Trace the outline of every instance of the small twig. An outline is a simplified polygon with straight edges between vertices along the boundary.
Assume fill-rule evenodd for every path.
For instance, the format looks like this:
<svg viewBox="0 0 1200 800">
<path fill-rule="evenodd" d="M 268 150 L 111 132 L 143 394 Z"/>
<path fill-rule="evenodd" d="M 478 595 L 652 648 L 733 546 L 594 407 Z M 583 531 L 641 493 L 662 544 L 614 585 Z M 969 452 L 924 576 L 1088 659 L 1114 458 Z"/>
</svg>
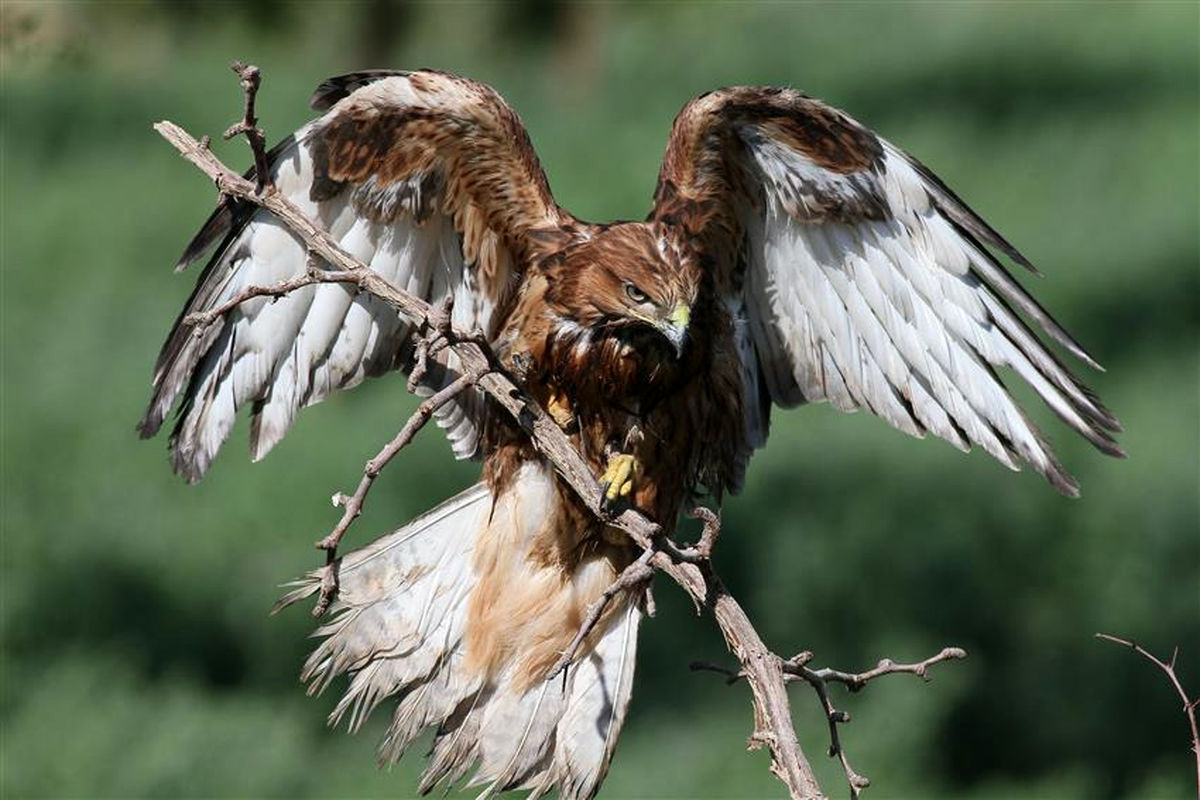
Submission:
<svg viewBox="0 0 1200 800">
<path fill-rule="evenodd" d="M 421 402 L 397 435 L 365 464 L 362 477 L 353 495 L 338 493 L 332 496 L 333 505 L 343 507 L 343 514 L 331 533 L 316 543 L 316 548 L 326 551 L 326 563 L 322 570 L 320 593 L 312 614 L 315 618 L 324 615 L 336 597 L 339 586 L 337 574 L 341 559 L 336 556 L 337 546 L 352 524 L 360 515 L 367 496 L 379 474 L 404 447 L 408 445 L 436 411 L 478 380 L 480 376 L 473 373 L 464 373 L 438 392 Z"/>
<path fill-rule="evenodd" d="M 1200 728 L 1197 721 L 1196 711 L 1200 704 L 1200 695 L 1191 700 L 1175 672 L 1175 666 L 1179 652 L 1178 646 L 1175 647 L 1169 661 L 1165 662 L 1155 656 L 1132 640 L 1104 633 L 1095 633 L 1096 638 L 1112 642 L 1130 648 L 1151 662 L 1164 672 L 1183 704 L 1183 711 L 1189 723 L 1191 736 L 1191 749 L 1195 759 L 1197 790 L 1197 797 L 1200 798 Z"/>
<path fill-rule="evenodd" d="M 710 661 L 697 660 L 689 663 L 689 669 L 692 671 L 710 671 L 725 675 L 725 685 L 731 685 L 746 677 L 746 673 L 742 670 L 733 670 Z"/>
<path fill-rule="evenodd" d="M 927 675 L 928 668 L 943 661 L 962 659 L 966 657 L 966 651 L 957 647 L 946 647 L 936 655 L 920 662 L 909 664 L 898 664 L 887 658 L 881 659 L 873 669 L 859 673 L 849 673 L 827 668 L 816 670 L 810 670 L 802 666 L 797 669 L 788 669 L 789 674 L 807 681 L 818 680 L 825 682 L 834 682 L 843 684 L 852 692 L 860 691 L 870 680 L 884 675 L 905 673 L 917 675 L 926 681 L 932 680 Z"/>
<path fill-rule="evenodd" d="M 830 736 L 829 756 L 838 758 L 850 787 L 852 800 L 858 798 L 863 790 L 870 785 L 869 779 L 854 770 L 840 741 L 838 725 L 850 722 L 850 713 L 835 708 L 829 695 L 828 686 L 830 682 L 843 684 L 852 692 L 858 691 L 873 679 L 890 674 L 914 674 L 928 681 L 928 669 L 939 662 L 964 658 L 968 655 L 962 648 L 946 647 L 937 654 L 920 662 L 908 664 L 898 664 L 887 658 L 880 660 L 874 669 L 859 673 L 850 673 L 827 668 L 813 670 L 806 666 L 813 658 L 812 652 L 804 651 L 780 663 L 787 682 L 805 681 L 815 690 L 826 718 Z M 689 666 L 694 671 L 712 671 L 725 675 L 725 684 L 730 685 L 748 676 L 746 669 L 733 670 L 708 661 L 694 661 Z"/>
<path fill-rule="evenodd" d="M 454 294 L 447 294 L 443 301 L 431 310 L 423 322 L 415 345 L 414 362 L 409 377 L 407 387 L 410 394 L 416 393 L 427 372 L 429 358 L 434 357 L 439 349 L 449 343 L 452 331 L 450 329 L 454 298 Z"/>
<path fill-rule="evenodd" d="M 805 665 L 812 657 L 810 653 L 803 653 L 785 663 L 784 668 L 789 680 L 803 680 L 813 688 L 825 713 L 830 737 L 829 756 L 838 758 L 848 783 L 852 800 L 859 798 L 862 791 L 870 785 L 869 779 L 854 770 L 840 741 L 838 726 L 851 720 L 849 713 L 835 708 L 829 695 L 827 685 L 831 682 L 842 683 L 852 692 L 858 691 L 873 679 L 890 674 L 914 674 L 926 681 L 930 680 L 927 673 L 930 667 L 944 661 L 966 658 L 966 651 L 957 647 L 946 647 L 936 655 L 919 662 L 908 664 L 898 664 L 887 658 L 881 659 L 873 669 L 859 673 L 849 673 L 829 668 L 811 669 Z"/>
<path fill-rule="evenodd" d="M 584 641 L 598 623 L 606 607 L 618 593 L 635 587 L 650 580 L 654 574 L 654 570 L 649 564 L 655 552 L 651 549 L 647 549 L 633 562 L 627 566 L 601 595 L 589 605 L 584 619 L 571 642 L 547 675 L 547 680 L 552 680 L 572 663 Z"/>
<path fill-rule="evenodd" d="M 268 296 L 276 299 L 306 286 L 321 282 L 322 277 L 309 273 L 268 285 L 251 285 L 229 300 L 210 309 L 191 313 L 184 320 L 185 325 L 193 326 L 193 334 L 200 337 L 209 326 L 237 307 L 254 298 Z"/>
<path fill-rule="evenodd" d="M 691 512 L 691 516 L 703 523 L 701 538 L 692 549 L 698 554 L 700 558 L 706 560 L 710 559 L 721 530 L 721 523 L 719 514 L 706 507 L 696 507 Z"/>
<path fill-rule="evenodd" d="M 229 127 L 223 136 L 226 141 L 244 133 L 252 151 L 255 165 L 256 193 L 261 195 L 265 189 L 272 186 L 266 152 L 265 135 L 262 129 L 258 127 L 255 112 L 256 95 L 261 84 L 261 74 L 258 67 L 234 60 L 230 65 L 232 70 L 238 75 L 244 94 L 244 110 L 243 119 Z"/>
<path fill-rule="evenodd" d="M 391 460 L 410 442 L 436 411 L 475 382 L 479 377 L 471 372 L 461 375 L 448 385 L 420 403 L 398 434 L 371 459 L 365 463 L 362 478 L 354 494 L 350 496 L 340 493 L 333 496 L 334 505 L 344 508 L 343 517 L 330 534 L 315 544 L 317 548 L 328 551 L 336 548 L 350 525 L 360 514 L 366 497 L 378 476 Z"/>
<path fill-rule="evenodd" d="M 320 617 L 326 613 L 339 592 L 340 586 L 340 579 L 339 581 L 341 558 L 331 549 L 326 554 L 326 561 L 320 572 L 320 586 L 318 599 L 312 612 L 312 617 Z"/>
</svg>

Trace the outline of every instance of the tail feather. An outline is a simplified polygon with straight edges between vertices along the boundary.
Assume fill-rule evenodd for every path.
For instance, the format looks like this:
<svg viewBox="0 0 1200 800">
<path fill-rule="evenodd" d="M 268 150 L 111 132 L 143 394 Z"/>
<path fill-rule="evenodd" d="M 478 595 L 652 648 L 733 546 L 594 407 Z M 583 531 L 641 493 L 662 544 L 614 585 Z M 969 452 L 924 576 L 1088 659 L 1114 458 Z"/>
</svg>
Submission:
<svg viewBox="0 0 1200 800">
<path fill-rule="evenodd" d="M 538 771 L 553 746 L 556 728 L 563 714 L 566 697 L 559 682 L 543 681 L 523 693 L 507 692 L 499 695 L 486 705 L 477 736 L 479 744 L 479 766 L 468 786 L 487 784 L 484 795 L 490 795 L 506 788 L 524 786 L 529 776 Z M 515 676 L 507 675 L 501 679 L 501 685 L 515 680 Z"/>
<path fill-rule="evenodd" d="M 440 783 L 450 786 L 461 780 L 477 760 L 478 746 L 478 733 L 480 717 L 474 713 L 477 708 L 488 703 L 494 694 L 494 688 L 482 689 L 459 705 L 452 714 L 439 727 L 430 755 L 430 762 L 422 774 L 418 788 L 420 794 L 427 794 Z"/>
<path fill-rule="evenodd" d="M 620 619 L 589 655 L 572 667 L 567 708 L 558 727 L 552 767 L 534 787 L 531 800 L 557 787 L 562 797 L 592 797 L 604 779 L 631 697 L 640 611 L 631 603 Z"/>
<path fill-rule="evenodd" d="M 391 534 L 343 558 L 331 621 L 315 633 L 323 639 L 306 661 L 302 675 L 312 693 L 321 693 L 339 674 L 348 673 L 351 683 L 329 716 L 330 725 L 344 720 L 353 732 L 384 699 L 399 696 L 390 725 L 378 751 L 380 764 L 396 762 L 426 727 L 438 726 L 420 789 L 424 794 L 440 783 L 453 786 L 474 770 L 467 785 L 484 787 L 481 798 L 514 788 L 532 789 L 534 798 L 553 790 L 569 800 L 593 797 L 605 776 L 629 702 L 640 610 L 630 598 L 619 598 L 564 679 L 545 680 L 545 652 L 558 641 L 547 635 L 557 627 L 569 637 L 578 626 L 582 611 L 615 574 L 613 564 L 601 553 L 584 559 L 571 571 L 529 556 L 543 546 L 561 520 L 551 499 L 552 478 L 546 470 L 529 464 L 497 499 L 480 483 Z M 319 589 L 319 572 L 303 577 L 279 603 L 280 607 L 314 595 Z"/>
</svg>

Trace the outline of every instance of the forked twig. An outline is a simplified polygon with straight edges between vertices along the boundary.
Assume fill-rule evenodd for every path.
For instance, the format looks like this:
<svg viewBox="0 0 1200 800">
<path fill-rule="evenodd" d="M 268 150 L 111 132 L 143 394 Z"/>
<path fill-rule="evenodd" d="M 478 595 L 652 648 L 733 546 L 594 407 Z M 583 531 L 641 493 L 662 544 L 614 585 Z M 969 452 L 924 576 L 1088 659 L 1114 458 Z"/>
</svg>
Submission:
<svg viewBox="0 0 1200 800">
<path fill-rule="evenodd" d="M 880 660 L 874 668 L 860 673 L 850 673 L 829 668 L 810 669 L 807 665 L 814 656 L 808 650 L 781 662 L 787 681 L 805 681 L 812 687 L 821 704 L 828 724 L 830 741 L 828 756 L 838 758 L 850 787 L 852 798 L 858 798 L 863 790 L 870 785 L 870 780 L 853 769 L 840 739 L 838 725 L 850 722 L 850 714 L 835 707 L 829 695 L 828 683 L 841 683 L 852 692 L 858 692 L 872 680 L 889 674 L 913 674 L 929 682 L 928 669 L 938 663 L 965 658 L 967 654 L 962 648 L 947 647 L 935 655 L 920 662 L 902 664 L 886 658 Z M 712 671 L 724 675 L 727 686 L 747 676 L 744 669 L 734 670 L 706 661 L 693 661 L 689 667 L 694 671 Z"/>
<path fill-rule="evenodd" d="M 844 684 L 852 692 L 860 691 L 871 679 L 890 674 L 913 674 L 927 681 L 931 680 L 927 674 L 929 667 L 944 661 L 967 658 L 966 650 L 956 647 L 946 647 L 941 652 L 923 661 L 909 664 L 899 664 L 887 658 L 881 659 L 873 669 L 858 673 L 850 673 L 828 668 L 812 670 L 801 665 L 797 668 L 787 670 L 791 675 L 801 678 L 810 683 L 814 680 Z"/>
<path fill-rule="evenodd" d="M 1190 698 L 1178 677 L 1175 668 L 1179 650 L 1178 646 L 1175 647 L 1168 662 L 1163 661 L 1132 640 L 1104 633 L 1095 633 L 1097 638 L 1130 648 L 1151 662 L 1164 672 L 1176 693 L 1183 703 L 1183 711 L 1190 726 L 1191 740 L 1191 750 L 1195 759 L 1197 797 L 1200 798 L 1200 728 L 1197 721 L 1196 711 L 1200 704 L 1200 694 L 1194 699 Z"/>
<path fill-rule="evenodd" d="M 271 297 L 277 299 L 296 290 L 323 281 L 310 271 L 305 274 L 269 285 L 251 285 L 227 301 L 213 308 L 188 314 L 183 321 L 184 325 L 193 326 L 193 335 L 201 336 L 209 326 L 249 300 L 261 297 Z"/>
<path fill-rule="evenodd" d="M 829 729 L 830 743 L 828 754 L 838 758 L 850 788 L 852 800 L 856 800 L 864 789 L 870 785 L 870 780 L 853 769 L 840 739 L 838 725 L 850 722 L 850 713 L 835 708 L 829 695 L 827 684 L 831 682 L 842 683 L 852 692 L 860 691 L 869 681 L 882 676 L 893 674 L 913 674 L 928 682 L 931 678 L 927 674 L 930 667 L 941 662 L 965 658 L 967 654 L 962 648 L 946 647 L 936 655 L 919 662 L 908 664 L 899 664 L 888 658 L 881 659 L 873 669 L 858 673 L 850 673 L 829 668 L 811 669 L 805 664 L 812 658 L 811 653 L 805 653 L 785 663 L 784 669 L 790 680 L 804 680 L 814 689 L 825 713 Z"/>
<path fill-rule="evenodd" d="M 421 402 L 397 435 L 365 464 L 362 477 L 354 493 L 349 495 L 339 492 L 331 497 L 333 505 L 343 509 L 342 517 L 328 535 L 316 543 L 316 548 L 326 551 L 326 562 L 322 569 L 320 594 L 312 612 L 315 618 L 325 614 L 336 597 L 339 587 L 338 574 L 340 559 L 337 555 L 338 545 L 352 524 L 360 515 L 367 496 L 379 474 L 404 447 L 408 445 L 436 411 L 475 383 L 481 376 L 466 372 L 445 387 Z"/>
<path fill-rule="evenodd" d="M 252 150 L 255 164 L 256 192 L 261 194 L 272 185 L 263 130 L 257 126 L 257 118 L 255 112 L 256 95 L 261 84 L 261 74 L 258 67 L 234 60 L 230 65 L 232 70 L 238 75 L 244 94 L 244 111 L 242 119 L 228 128 L 223 136 L 226 141 L 244 133 Z"/>
</svg>

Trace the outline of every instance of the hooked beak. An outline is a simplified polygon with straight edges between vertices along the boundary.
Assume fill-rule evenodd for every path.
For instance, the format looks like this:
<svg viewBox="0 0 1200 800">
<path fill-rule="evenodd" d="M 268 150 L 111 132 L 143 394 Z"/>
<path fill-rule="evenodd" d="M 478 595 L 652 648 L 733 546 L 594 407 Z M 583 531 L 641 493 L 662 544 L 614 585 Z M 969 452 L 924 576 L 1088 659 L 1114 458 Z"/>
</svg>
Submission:
<svg viewBox="0 0 1200 800">
<path fill-rule="evenodd" d="M 687 305 L 680 303 L 673 309 L 668 317 L 663 321 L 659 328 L 662 333 L 674 347 L 677 357 L 681 356 L 686 340 L 691 310 Z"/>
</svg>

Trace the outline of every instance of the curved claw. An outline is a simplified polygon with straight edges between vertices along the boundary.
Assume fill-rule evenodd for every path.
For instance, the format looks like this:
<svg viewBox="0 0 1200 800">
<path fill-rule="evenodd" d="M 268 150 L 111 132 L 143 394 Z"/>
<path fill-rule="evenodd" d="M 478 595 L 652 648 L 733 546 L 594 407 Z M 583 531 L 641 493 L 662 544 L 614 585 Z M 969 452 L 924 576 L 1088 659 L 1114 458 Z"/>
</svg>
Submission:
<svg viewBox="0 0 1200 800">
<path fill-rule="evenodd" d="M 600 478 L 600 484 L 603 495 L 601 504 L 606 510 L 616 504 L 620 498 L 627 498 L 632 492 L 636 481 L 641 473 L 641 465 L 637 458 L 631 454 L 620 453 L 610 457 L 605 472 Z"/>
</svg>

